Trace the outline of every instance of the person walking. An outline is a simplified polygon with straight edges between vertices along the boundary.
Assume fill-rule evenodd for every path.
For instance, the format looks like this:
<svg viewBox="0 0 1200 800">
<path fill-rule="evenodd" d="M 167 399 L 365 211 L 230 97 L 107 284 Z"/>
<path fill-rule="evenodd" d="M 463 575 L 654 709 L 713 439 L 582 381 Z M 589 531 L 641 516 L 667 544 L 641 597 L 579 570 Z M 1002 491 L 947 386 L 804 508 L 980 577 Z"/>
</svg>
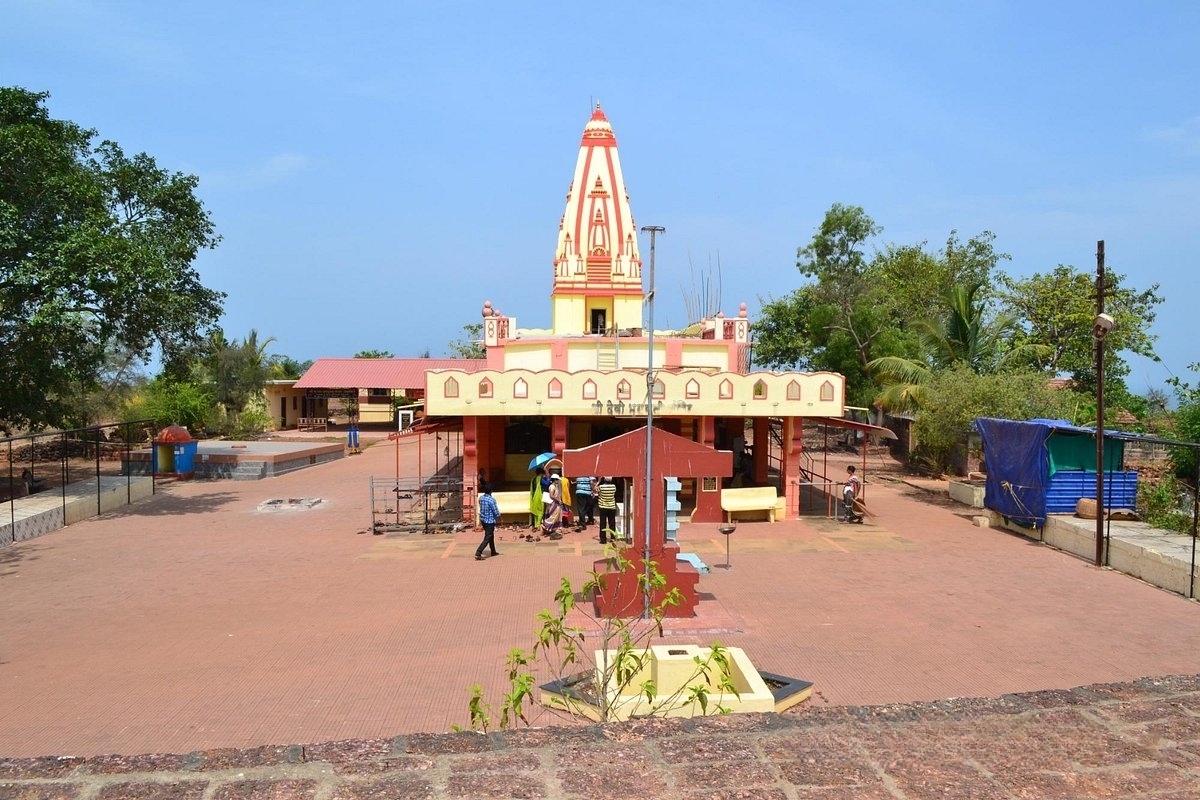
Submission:
<svg viewBox="0 0 1200 800">
<path fill-rule="evenodd" d="M 600 481 L 597 491 L 597 505 L 599 513 L 599 540 L 601 544 L 607 544 L 609 534 L 616 540 L 616 487 L 611 477 L 605 476 Z"/>
<path fill-rule="evenodd" d="M 498 506 L 493 496 L 490 485 L 486 482 L 480 485 L 479 509 L 480 521 L 484 531 L 484 536 L 475 553 L 475 560 L 484 560 L 483 551 L 490 548 L 490 556 L 500 555 L 496 549 L 494 540 L 495 528 L 500 516 Z"/>
<path fill-rule="evenodd" d="M 546 491 L 543 501 L 544 505 L 542 519 L 542 535 L 552 539 L 559 539 L 562 535 L 560 530 L 562 523 L 562 481 L 555 475 L 550 477 L 545 481 Z"/>
<path fill-rule="evenodd" d="M 581 529 L 587 527 L 594 523 L 593 512 L 593 486 L 594 478 L 590 476 L 580 476 L 575 479 L 574 493 L 576 509 L 576 524 Z"/>
</svg>

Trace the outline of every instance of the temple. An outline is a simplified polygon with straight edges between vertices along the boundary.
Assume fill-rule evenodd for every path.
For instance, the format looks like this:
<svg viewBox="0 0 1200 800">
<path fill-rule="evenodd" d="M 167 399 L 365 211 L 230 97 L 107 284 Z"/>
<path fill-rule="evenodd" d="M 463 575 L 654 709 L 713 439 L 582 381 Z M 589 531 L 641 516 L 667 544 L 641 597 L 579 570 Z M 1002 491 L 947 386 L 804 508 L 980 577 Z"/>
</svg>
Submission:
<svg viewBox="0 0 1200 800">
<path fill-rule="evenodd" d="M 730 486 L 775 486 L 779 496 L 775 519 L 795 515 L 801 483 L 802 419 L 814 417 L 840 419 L 844 411 L 844 377 L 836 373 L 751 372 L 751 325 L 744 302 L 728 317 L 722 312 L 691 321 L 683 330 L 650 332 L 645 329 L 646 293 L 639 233 L 627 192 L 613 127 L 598 104 L 583 131 L 547 281 L 550 289 L 550 328 L 523 328 L 494 301 L 484 300 L 481 307 L 486 363 L 426 372 L 424 399 L 427 420 L 462 426 L 464 476 L 483 475 L 498 488 L 528 487 L 530 458 L 542 452 L 562 454 L 604 442 L 645 426 L 650 403 L 655 427 L 710 450 L 732 451 L 736 474 L 679 476 L 681 513 L 698 522 L 721 522 L 721 489 Z M 630 470 L 629 499 L 648 496 Z"/>
</svg>

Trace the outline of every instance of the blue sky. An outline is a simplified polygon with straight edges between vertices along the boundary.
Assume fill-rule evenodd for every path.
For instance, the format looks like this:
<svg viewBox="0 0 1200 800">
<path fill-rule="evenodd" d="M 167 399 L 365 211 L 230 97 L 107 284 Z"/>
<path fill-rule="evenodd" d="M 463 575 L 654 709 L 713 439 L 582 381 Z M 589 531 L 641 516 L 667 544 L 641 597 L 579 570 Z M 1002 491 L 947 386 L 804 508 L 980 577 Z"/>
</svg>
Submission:
<svg viewBox="0 0 1200 800">
<path fill-rule="evenodd" d="M 50 92 L 49 110 L 200 179 L 199 192 L 225 241 L 196 262 L 206 286 L 229 293 L 223 325 L 230 337 L 275 337 L 271 350 L 303 360 L 381 348 L 401 355 L 444 354 L 488 298 L 522 327 L 548 327 L 554 240 L 583 127 L 597 98 L 615 127 L 636 222 L 668 229 L 658 241 L 656 327 L 685 325 L 684 289 L 719 260 L 725 313 L 799 287 L 794 258 L 834 202 L 862 206 L 884 229 L 881 242 L 943 244 L 949 233 L 994 232 L 1010 273 L 1021 277 L 1066 263 L 1093 273 L 1096 240 L 1106 240 L 1107 265 L 1139 290 L 1159 282 L 1165 299 L 1154 327 L 1163 364 L 1135 360 L 1129 388 L 1140 392 L 1173 374 L 1193 379 L 1196 257 L 1200 249 L 1200 4 L 1192 2 L 936 2 L 932 3 L 682 2 L 584 4 L 449 2 L 106 2 L 102 0 L 5 0 L 0 5 L 0 83 Z"/>
</svg>

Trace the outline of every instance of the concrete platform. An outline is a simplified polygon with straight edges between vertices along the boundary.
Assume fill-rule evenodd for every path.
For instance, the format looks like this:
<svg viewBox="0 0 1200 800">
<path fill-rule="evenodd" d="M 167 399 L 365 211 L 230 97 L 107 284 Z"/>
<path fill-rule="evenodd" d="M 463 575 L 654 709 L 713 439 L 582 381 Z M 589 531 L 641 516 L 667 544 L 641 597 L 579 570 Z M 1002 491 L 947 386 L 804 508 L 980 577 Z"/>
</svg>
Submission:
<svg viewBox="0 0 1200 800">
<path fill-rule="evenodd" d="M 293 471 L 340 459 L 346 456 L 346 449 L 344 444 L 317 441 L 307 442 L 262 440 L 254 441 L 200 440 L 194 458 L 195 478 L 208 479 L 256 480 L 283 475 Z M 136 474 L 149 474 L 151 470 L 152 452 L 147 449 L 135 451 L 130 454 L 131 469 Z"/>
</svg>

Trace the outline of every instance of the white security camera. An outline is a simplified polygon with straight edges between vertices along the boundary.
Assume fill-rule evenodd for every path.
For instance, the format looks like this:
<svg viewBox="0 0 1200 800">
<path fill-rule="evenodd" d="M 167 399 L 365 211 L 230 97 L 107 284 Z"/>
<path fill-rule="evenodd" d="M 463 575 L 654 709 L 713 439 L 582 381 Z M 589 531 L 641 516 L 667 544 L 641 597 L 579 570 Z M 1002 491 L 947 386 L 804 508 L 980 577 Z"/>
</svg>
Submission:
<svg viewBox="0 0 1200 800">
<path fill-rule="evenodd" d="M 1115 325 L 1115 321 L 1113 317 L 1107 314 L 1102 313 L 1095 316 L 1093 327 L 1093 338 L 1100 339 L 1104 338 L 1106 334 L 1112 330 Z"/>
</svg>

